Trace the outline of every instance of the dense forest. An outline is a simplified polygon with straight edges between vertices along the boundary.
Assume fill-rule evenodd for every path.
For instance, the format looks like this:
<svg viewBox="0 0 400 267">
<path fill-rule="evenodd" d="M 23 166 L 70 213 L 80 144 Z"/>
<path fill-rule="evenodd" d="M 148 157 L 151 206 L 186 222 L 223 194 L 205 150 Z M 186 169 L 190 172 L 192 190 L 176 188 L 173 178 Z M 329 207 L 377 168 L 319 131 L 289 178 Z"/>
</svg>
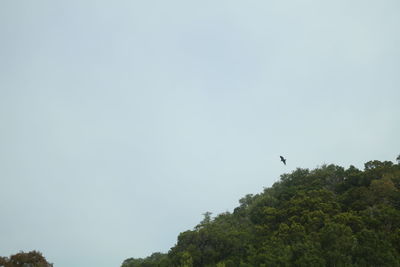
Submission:
<svg viewBox="0 0 400 267">
<path fill-rule="evenodd" d="M 371 161 L 366 163 L 363 171 L 351 166 L 347 169 L 334 165 L 325 165 L 313 170 L 299 168 L 289 174 L 281 174 L 281 180 L 257 195 L 247 195 L 239 201 L 240 205 L 231 213 L 227 212 L 213 218 L 209 212 L 204 214 L 204 218 L 194 229 L 180 233 L 175 246 L 170 249 L 168 253 L 155 253 L 144 259 L 129 258 L 122 263 L 122 267 L 162 267 L 167 266 L 188 267 L 216 266 L 221 267 L 289 266 L 400 266 L 400 155 L 396 164 L 389 161 Z"/>
</svg>

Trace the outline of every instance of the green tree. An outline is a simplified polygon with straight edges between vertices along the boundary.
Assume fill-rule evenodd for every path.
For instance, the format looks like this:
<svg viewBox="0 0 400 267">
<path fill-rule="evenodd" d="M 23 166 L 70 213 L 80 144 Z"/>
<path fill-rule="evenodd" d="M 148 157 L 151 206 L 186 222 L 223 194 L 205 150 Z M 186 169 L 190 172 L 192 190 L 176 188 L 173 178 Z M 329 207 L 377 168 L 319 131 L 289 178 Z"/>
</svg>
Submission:
<svg viewBox="0 0 400 267">
<path fill-rule="evenodd" d="M 205 213 L 202 221 L 193 229 L 179 234 L 177 242 L 167 254 L 157 255 L 143 259 L 130 259 L 131 264 L 123 267 L 162 267 L 166 266 L 179 267 L 185 266 L 202 267 L 239 267 L 297 266 L 399 266 L 400 258 L 400 165 L 385 161 L 374 161 L 366 162 L 364 170 L 360 170 L 351 165 L 348 169 L 334 165 L 324 165 L 313 170 L 297 169 L 291 173 L 282 175 L 281 180 L 269 188 L 265 188 L 261 193 L 253 195 L 249 194 L 239 200 L 239 205 L 233 213 L 225 212 L 211 219 L 211 213 Z"/>
</svg>

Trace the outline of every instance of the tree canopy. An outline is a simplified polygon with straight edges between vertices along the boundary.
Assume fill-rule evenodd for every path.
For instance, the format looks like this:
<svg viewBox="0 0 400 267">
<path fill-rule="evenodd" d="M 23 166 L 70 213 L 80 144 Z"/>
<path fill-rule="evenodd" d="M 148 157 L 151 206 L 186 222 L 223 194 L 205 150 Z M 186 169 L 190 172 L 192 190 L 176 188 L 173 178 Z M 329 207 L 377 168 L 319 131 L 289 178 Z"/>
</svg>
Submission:
<svg viewBox="0 0 400 267">
<path fill-rule="evenodd" d="M 161 267 L 165 266 L 192 267 L 215 266 L 219 267 L 282 266 L 400 266 L 400 165 L 387 161 L 374 160 L 366 163 L 363 171 L 351 166 L 346 169 L 336 165 L 325 165 L 312 170 L 299 168 L 289 174 L 281 174 L 281 180 L 257 195 L 247 195 L 239 201 L 240 205 L 231 212 L 220 214 L 213 218 L 209 212 L 204 214 L 204 220 L 192 230 L 185 231 L 179 234 L 176 245 L 170 249 L 168 253 L 155 253 L 144 259 L 127 259 L 122 263 L 122 267 Z"/>
<path fill-rule="evenodd" d="M 18 253 L 10 256 L 11 257 L 0 257 L 0 267 L 51 267 L 54 265 L 50 263 L 49 263 L 41 253 L 37 251 L 25 252 L 22 251 Z"/>
</svg>

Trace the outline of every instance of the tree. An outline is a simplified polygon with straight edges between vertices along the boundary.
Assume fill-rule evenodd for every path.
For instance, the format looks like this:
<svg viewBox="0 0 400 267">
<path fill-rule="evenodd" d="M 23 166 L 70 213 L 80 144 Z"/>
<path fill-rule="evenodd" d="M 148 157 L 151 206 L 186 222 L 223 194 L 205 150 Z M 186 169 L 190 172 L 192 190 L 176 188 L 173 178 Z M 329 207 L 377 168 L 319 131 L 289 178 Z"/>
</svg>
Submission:
<svg viewBox="0 0 400 267">
<path fill-rule="evenodd" d="M 226 212 L 212 218 L 210 212 L 206 212 L 202 221 L 193 229 L 179 234 L 176 245 L 163 255 L 164 264 L 156 256 L 152 262 L 149 258 L 136 260 L 137 265 L 124 265 L 124 267 L 181 267 L 185 266 L 200 267 L 218 266 L 222 267 L 309 266 L 400 266 L 400 165 L 387 161 L 382 162 L 377 160 L 366 162 L 364 171 L 351 166 L 347 169 L 334 165 L 324 165 L 313 170 L 298 169 L 288 174 L 283 174 L 280 181 L 276 183 L 270 188 L 264 188 L 263 192 L 255 195 L 247 195 L 239 201 L 239 207 L 235 208 L 233 213 Z M 400 164 L 400 154 L 398 158 Z"/>
<path fill-rule="evenodd" d="M 13 255 L 12 255 L 8 258 L 1 257 L 0 260 L 0 266 L 9 267 L 51 267 L 54 265 L 50 263 L 49 263 L 41 253 L 37 251 L 32 251 L 26 253 L 22 251 L 18 253 Z"/>
<path fill-rule="evenodd" d="M 200 223 L 200 224 L 196 226 L 196 229 L 200 229 L 205 226 L 209 224 L 212 220 L 211 216 L 212 214 L 213 213 L 208 211 L 204 213 L 203 214 L 204 218 L 203 219 Z"/>
</svg>

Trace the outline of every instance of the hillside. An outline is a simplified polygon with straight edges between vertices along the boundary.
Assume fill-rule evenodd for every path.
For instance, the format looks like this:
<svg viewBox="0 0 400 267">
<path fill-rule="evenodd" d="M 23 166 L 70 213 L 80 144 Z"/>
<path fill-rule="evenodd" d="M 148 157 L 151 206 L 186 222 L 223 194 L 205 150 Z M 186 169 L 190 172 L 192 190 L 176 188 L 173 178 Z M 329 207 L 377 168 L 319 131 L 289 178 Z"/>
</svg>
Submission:
<svg viewBox="0 0 400 267">
<path fill-rule="evenodd" d="M 167 253 L 155 253 L 144 259 L 126 259 L 121 267 L 183 266 L 188 267 L 216 266 L 220 267 L 285 266 L 400 266 L 400 165 L 387 161 L 375 161 L 366 162 L 364 170 L 360 170 L 352 166 L 347 169 L 334 165 L 325 165 L 314 170 L 298 169 L 289 174 L 282 174 L 280 181 L 256 195 L 247 195 L 239 201 L 240 205 L 231 213 L 224 213 L 212 218 L 209 213 L 205 213 L 204 218 L 194 229 L 180 233 L 175 246 Z"/>
</svg>

